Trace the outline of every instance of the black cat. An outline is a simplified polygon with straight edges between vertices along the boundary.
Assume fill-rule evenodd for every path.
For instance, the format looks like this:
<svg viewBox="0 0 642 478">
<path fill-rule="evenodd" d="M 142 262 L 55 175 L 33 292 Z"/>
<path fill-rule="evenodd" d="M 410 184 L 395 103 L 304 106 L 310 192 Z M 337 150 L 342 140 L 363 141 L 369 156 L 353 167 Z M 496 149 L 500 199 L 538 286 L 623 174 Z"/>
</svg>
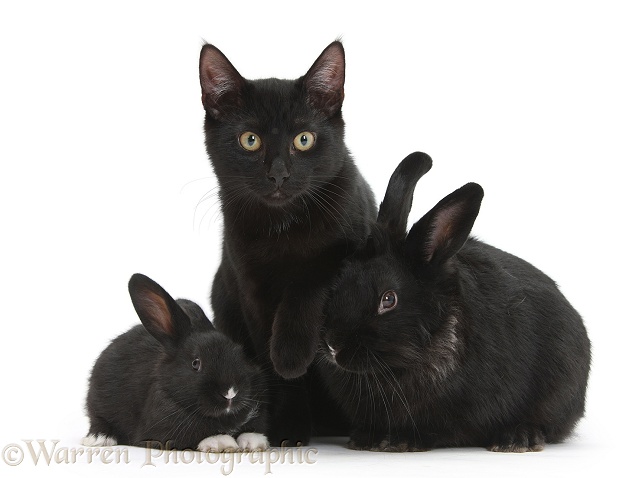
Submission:
<svg viewBox="0 0 642 478">
<path fill-rule="evenodd" d="M 272 404 L 269 438 L 274 445 L 287 439 L 289 443 L 307 442 L 310 435 L 310 399 L 314 401 L 315 413 L 327 405 L 318 391 L 309 392 L 303 379 L 290 380 L 304 375 L 315 356 L 319 340 L 323 309 L 329 285 L 341 262 L 369 233 L 369 225 L 377 215 L 373 194 L 356 167 L 344 142 L 344 124 L 341 111 L 344 94 L 345 59 L 342 44 L 334 41 L 323 52 L 305 75 L 297 80 L 270 79 L 246 80 L 217 48 L 208 44 L 203 46 L 200 58 L 200 78 L 205 116 L 206 148 L 218 180 L 224 225 L 222 261 L 214 279 L 211 297 L 217 328 L 244 345 L 247 352 L 265 364 L 273 363 Z M 326 424 L 332 414 L 318 419 Z"/>
</svg>

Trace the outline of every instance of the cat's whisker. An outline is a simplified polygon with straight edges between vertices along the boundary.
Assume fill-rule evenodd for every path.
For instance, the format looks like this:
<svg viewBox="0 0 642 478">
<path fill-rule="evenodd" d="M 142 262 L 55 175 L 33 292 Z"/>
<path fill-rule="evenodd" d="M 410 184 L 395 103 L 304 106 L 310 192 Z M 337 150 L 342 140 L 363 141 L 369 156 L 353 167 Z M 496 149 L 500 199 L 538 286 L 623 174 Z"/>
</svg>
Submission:
<svg viewBox="0 0 642 478">
<path fill-rule="evenodd" d="M 199 222 L 199 233 L 204 219 L 207 215 L 213 208 L 218 206 L 219 200 L 214 190 L 210 190 L 209 192 L 200 199 L 196 206 L 194 210 L 193 219 L 193 228 L 195 227 L 196 215 L 199 208 L 204 202 L 209 200 L 213 198 L 217 198 L 213 203 L 213 204 L 208 207 Z"/>
<path fill-rule="evenodd" d="M 190 181 L 189 181 L 182 186 L 179 192 L 179 195 L 183 193 L 186 187 L 190 186 L 197 182 L 208 180 L 215 180 L 217 179 L 213 176 L 206 176 L 208 177 L 203 177 L 194 179 Z"/>
<path fill-rule="evenodd" d="M 205 219 L 212 209 L 218 206 L 221 202 L 220 194 L 218 188 L 212 188 L 205 193 L 198 201 L 194 211 L 193 220 L 193 228 L 195 228 L 196 222 L 196 217 L 199 207 L 211 199 L 215 198 L 214 203 L 208 207 L 199 222 L 198 230 L 200 231 L 205 220 Z M 241 195 L 240 191 L 237 190 L 233 192 L 232 201 L 237 196 Z M 216 217 L 217 220 L 220 215 L 221 210 Z M 209 226 L 211 226 L 212 219 L 210 219 Z"/>
<path fill-rule="evenodd" d="M 212 198 L 216 197 L 216 199 L 212 205 L 206 210 L 199 224 L 199 231 L 208 214 L 213 208 L 220 205 L 220 209 L 217 215 L 209 219 L 208 228 L 227 210 L 231 208 L 240 201 L 244 199 L 242 203 L 242 208 L 245 209 L 247 200 L 251 202 L 253 198 L 248 193 L 251 189 L 245 184 L 241 183 L 239 184 L 231 185 L 226 190 L 226 194 L 224 195 L 217 189 L 212 189 L 203 196 L 197 205 L 198 206 Z"/>
<path fill-rule="evenodd" d="M 337 207 L 344 211 L 345 211 L 345 207 L 335 199 L 328 195 L 326 190 L 324 188 L 320 188 L 316 187 L 315 191 L 326 204 L 331 208 L 338 214 L 339 214 L 344 221 L 350 228 L 353 235 L 356 234 L 352 226 L 352 222 L 340 211 L 337 208 Z M 332 205 L 335 203 L 336 207 Z"/>
<path fill-rule="evenodd" d="M 357 207 L 358 205 L 351 195 L 346 192 L 342 187 L 334 183 L 330 183 L 321 181 L 311 181 L 311 183 L 315 188 L 324 190 L 327 193 L 335 195 L 344 203 L 346 203 L 351 206 Z M 340 190 L 342 192 L 333 191 L 329 188 L 334 187 Z"/>
<path fill-rule="evenodd" d="M 316 191 L 310 189 L 309 196 L 318 208 L 327 216 L 335 221 L 342 232 L 344 237 L 347 242 L 347 234 L 344 228 L 342 223 L 337 216 L 329 207 L 326 200 L 320 196 L 318 196 Z M 338 211 L 335 212 L 340 215 Z"/>
</svg>

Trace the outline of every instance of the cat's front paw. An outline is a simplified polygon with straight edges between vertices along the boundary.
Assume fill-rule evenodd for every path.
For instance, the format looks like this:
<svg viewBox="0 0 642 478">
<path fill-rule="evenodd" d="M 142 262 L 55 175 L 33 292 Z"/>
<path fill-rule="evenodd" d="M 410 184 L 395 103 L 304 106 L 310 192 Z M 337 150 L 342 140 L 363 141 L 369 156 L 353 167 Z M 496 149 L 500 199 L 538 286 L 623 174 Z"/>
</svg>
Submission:
<svg viewBox="0 0 642 478">
<path fill-rule="evenodd" d="M 297 337 L 292 334 L 291 331 L 284 333 L 277 329 L 273 334 L 270 343 L 270 357 L 275 371 L 282 377 L 286 379 L 294 379 L 303 376 L 314 359 L 316 351 L 316 347 L 311 338 L 301 335 Z"/>
<path fill-rule="evenodd" d="M 283 299 L 279 305 L 275 314 L 270 342 L 270 358 L 277 373 L 285 379 L 292 379 L 297 378 L 305 374 L 316 355 L 325 301 L 325 290 L 308 283 L 305 277 L 299 277 L 296 282 L 287 287 Z"/>
<path fill-rule="evenodd" d="M 268 438 L 264 435 L 259 433 L 241 433 L 237 438 L 237 442 L 240 450 L 247 451 L 260 451 L 267 450 L 269 446 Z"/>
<path fill-rule="evenodd" d="M 283 350 L 276 350 L 273 347 L 271 353 L 271 358 L 275 371 L 282 377 L 286 379 L 294 379 L 300 377 L 306 373 L 310 362 L 301 362 L 301 359 L 296 357 L 295 352 L 286 352 Z"/>
<path fill-rule="evenodd" d="M 239 446 L 236 440 L 231 435 L 214 435 L 216 436 L 211 436 L 204 439 L 198 444 L 197 449 L 202 452 L 213 452 L 217 453 L 224 452 L 233 452 L 239 450 Z"/>
</svg>

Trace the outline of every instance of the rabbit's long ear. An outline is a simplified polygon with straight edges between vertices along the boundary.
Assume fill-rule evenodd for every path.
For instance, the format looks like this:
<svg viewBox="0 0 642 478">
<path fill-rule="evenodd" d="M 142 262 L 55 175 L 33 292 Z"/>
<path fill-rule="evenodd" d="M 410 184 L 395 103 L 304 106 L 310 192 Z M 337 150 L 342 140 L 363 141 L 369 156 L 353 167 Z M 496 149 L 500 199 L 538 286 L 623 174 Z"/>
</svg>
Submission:
<svg viewBox="0 0 642 478">
<path fill-rule="evenodd" d="M 209 320 L 201 307 L 191 300 L 178 298 L 176 302 L 187 315 L 190 319 L 191 325 L 193 329 L 210 330 L 214 329 L 213 323 Z"/>
<path fill-rule="evenodd" d="M 483 188 L 475 183 L 469 183 L 445 197 L 430 211 L 412 227 L 408 234 L 405 245 L 405 251 L 408 256 L 414 258 L 421 264 L 440 265 L 459 251 L 466 241 L 469 235 L 479 211 L 483 195 Z"/>
<path fill-rule="evenodd" d="M 416 152 L 409 155 L 400 163 L 391 176 L 384 198 L 380 206 L 377 222 L 395 238 L 401 240 L 405 237 L 408 217 L 411 209 L 415 187 L 419 179 L 432 168 L 432 160 L 426 153 Z"/>
<path fill-rule="evenodd" d="M 135 309 L 143 325 L 149 333 L 161 343 L 165 348 L 170 350 L 176 347 L 181 340 L 189 334 L 191 328 L 189 317 L 172 297 L 159 285 L 149 278 L 141 274 L 134 274 L 129 281 L 129 292 Z"/>
</svg>

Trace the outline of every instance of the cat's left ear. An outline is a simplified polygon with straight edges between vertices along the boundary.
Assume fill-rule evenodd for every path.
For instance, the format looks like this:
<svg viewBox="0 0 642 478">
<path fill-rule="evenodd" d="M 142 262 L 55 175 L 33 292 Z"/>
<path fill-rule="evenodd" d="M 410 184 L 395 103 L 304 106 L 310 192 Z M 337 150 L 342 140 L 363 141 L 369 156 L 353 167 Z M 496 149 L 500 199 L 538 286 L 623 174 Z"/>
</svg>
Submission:
<svg viewBox="0 0 642 478">
<path fill-rule="evenodd" d="M 202 92 L 202 102 L 205 109 L 216 119 L 217 119 L 228 109 L 240 106 L 241 95 L 241 91 L 244 85 L 245 81 L 235 68 L 222 52 L 212 45 L 206 43 L 201 50 L 199 66 L 200 80 Z"/>
<path fill-rule="evenodd" d="M 337 113 L 341 108 L 344 97 L 345 63 L 345 55 L 343 47 L 339 41 L 335 41 L 328 46 L 319 57 L 304 77 L 304 83 L 310 104 L 315 108 L 323 112 L 326 116 L 330 117 Z"/>
</svg>

